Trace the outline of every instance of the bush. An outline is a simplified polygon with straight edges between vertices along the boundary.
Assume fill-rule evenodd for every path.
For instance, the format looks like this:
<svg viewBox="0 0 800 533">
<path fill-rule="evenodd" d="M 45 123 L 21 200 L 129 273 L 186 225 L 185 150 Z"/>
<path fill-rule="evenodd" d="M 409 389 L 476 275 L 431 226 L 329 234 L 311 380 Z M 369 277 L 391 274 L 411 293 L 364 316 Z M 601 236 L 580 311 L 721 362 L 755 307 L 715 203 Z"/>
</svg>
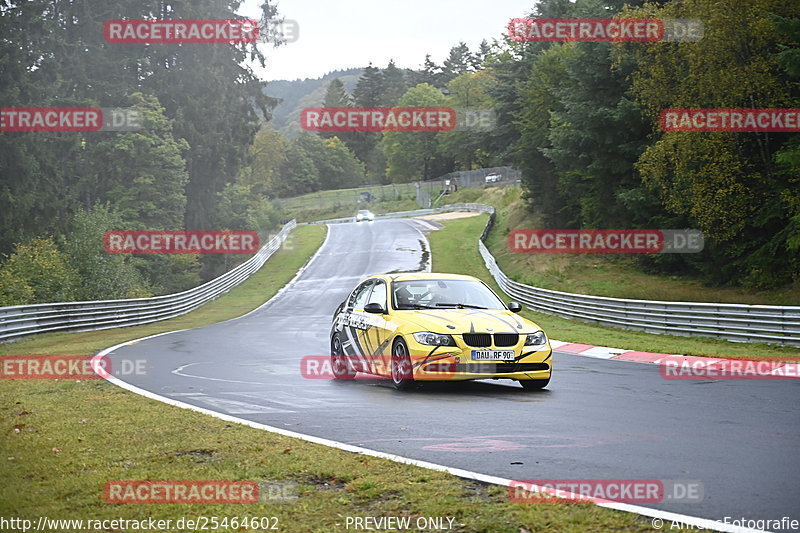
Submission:
<svg viewBox="0 0 800 533">
<path fill-rule="evenodd" d="M 26 243 L 18 243 L 12 253 L 0 268 L 0 306 L 66 301 L 73 300 L 75 293 L 75 287 L 78 275 L 50 237 L 32 239 Z"/>
</svg>

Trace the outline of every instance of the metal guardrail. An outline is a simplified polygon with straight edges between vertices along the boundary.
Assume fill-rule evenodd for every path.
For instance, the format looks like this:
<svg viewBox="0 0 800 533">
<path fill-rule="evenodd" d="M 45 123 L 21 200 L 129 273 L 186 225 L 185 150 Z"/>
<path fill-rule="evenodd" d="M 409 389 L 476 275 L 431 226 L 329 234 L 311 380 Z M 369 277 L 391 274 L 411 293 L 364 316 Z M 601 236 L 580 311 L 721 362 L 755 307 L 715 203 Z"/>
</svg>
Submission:
<svg viewBox="0 0 800 533">
<path fill-rule="evenodd" d="M 147 298 L 38 304 L 0 307 L 0 342 L 34 334 L 59 331 L 80 331 L 99 330 L 150 323 L 175 317 L 187 313 L 237 286 L 260 268 L 279 248 L 297 224 L 293 219 L 284 226 L 282 230 L 249 259 L 226 273 L 204 284 L 180 293 Z"/>
</svg>

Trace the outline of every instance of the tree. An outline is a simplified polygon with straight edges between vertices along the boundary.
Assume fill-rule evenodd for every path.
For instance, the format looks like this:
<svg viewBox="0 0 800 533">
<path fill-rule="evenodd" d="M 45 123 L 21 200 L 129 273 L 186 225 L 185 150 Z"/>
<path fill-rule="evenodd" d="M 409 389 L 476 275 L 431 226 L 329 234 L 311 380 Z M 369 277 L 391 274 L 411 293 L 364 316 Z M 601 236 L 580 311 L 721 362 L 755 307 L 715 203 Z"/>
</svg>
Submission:
<svg viewBox="0 0 800 533">
<path fill-rule="evenodd" d="M 255 138 L 249 150 L 249 164 L 243 168 L 238 177 L 236 183 L 248 187 L 252 192 L 265 198 L 270 198 L 274 196 L 280 178 L 280 169 L 286 157 L 287 145 L 286 139 L 268 125 L 264 125 Z"/>
<path fill-rule="evenodd" d="M 85 172 L 76 185 L 77 194 L 86 210 L 98 203 L 113 203 L 124 224 L 130 229 L 182 229 L 186 203 L 185 188 L 189 180 L 182 155 L 189 147 L 185 140 L 173 138 L 171 123 L 164 115 L 156 97 L 135 93 L 129 99 L 129 107 L 139 112 L 142 125 L 140 130 L 129 132 L 110 132 L 87 137 L 81 155 Z"/>
<path fill-rule="evenodd" d="M 103 248 L 103 238 L 107 231 L 124 228 L 125 224 L 120 215 L 107 205 L 98 205 L 89 210 L 79 209 L 72 218 L 65 234 L 59 237 L 60 248 L 64 251 L 68 264 L 77 274 L 74 296 L 75 300 L 93 300 L 144 297 L 154 294 L 144 277 L 136 267 L 137 263 L 145 269 L 150 265 L 155 265 L 160 259 L 139 260 L 129 255 L 107 253 Z"/>
<path fill-rule="evenodd" d="M 565 62 L 578 51 L 574 45 L 563 45 L 550 48 L 539 54 L 532 65 L 526 81 L 521 84 L 517 125 L 519 136 L 514 145 L 516 159 L 522 172 L 522 182 L 525 189 L 525 197 L 529 200 L 531 208 L 542 215 L 546 224 L 551 227 L 574 227 L 578 225 L 579 198 L 561 188 L 558 174 L 551 160 L 545 155 L 544 150 L 551 147 L 550 130 L 552 114 L 563 109 L 562 104 L 555 95 L 554 89 L 567 82 Z"/>
<path fill-rule="evenodd" d="M 558 174 L 559 188 L 563 196 L 580 199 L 571 215 L 581 227 L 592 228 L 627 227 L 647 223 L 663 212 L 655 195 L 642 186 L 640 178 L 634 169 L 634 164 L 647 145 L 649 126 L 631 94 L 629 78 L 635 67 L 634 61 L 620 61 L 612 70 L 611 45 L 607 43 L 576 43 L 573 52 L 564 57 L 563 81 L 550 89 L 560 105 L 551 112 L 547 145 L 540 148 L 553 164 Z M 637 195 L 631 195 L 632 190 L 637 190 Z"/>
<path fill-rule="evenodd" d="M 394 182 L 406 182 L 432 178 L 446 173 L 452 170 L 452 161 L 448 158 L 441 155 L 437 138 L 437 132 L 422 132 L 386 131 L 384 135 L 381 144 L 386 155 L 388 168 L 387 175 Z M 446 103 L 445 97 L 438 89 L 426 84 L 422 84 L 408 90 L 398 101 L 398 106 L 421 107 L 443 107 Z"/>
<path fill-rule="evenodd" d="M 479 45 L 479 50 L 474 56 L 473 69 L 478 70 L 482 68 L 489 57 L 491 53 L 491 47 L 488 42 L 484 38 Z"/>
<path fill-rule="evenodd" d="M 318 168 L 322 189 L 332 189 L 358 187 L 365 184 L 365 166 L 337 136 L 324 141 L 323 157 Z"/>
<path fill-rule="evenodd" d="M 317 188 L 321 190 L 325 190 L 359 186 L 364 184 L 364 166 L 337 136 L 324 140 L 313 134 L 305 132 L 298 137 L 296 141 L 310 157 L 316 169 L 319 180 Z"/>
<path fill-rule="evenodd" d="M 394 60 L 390 60 L 386 68 L 381 71 L 383 89 L 381 99 L 381 105 L 386 106 L 393 106 L 405 92 L 408 88 L 403 71 L 395 66 Z"/>
<path fill-rule="evenodd" d="M 414 85 L 417 85 L 425 83 L 441 89 L 440 80 L 442 68 L 432 61 L 430 54 L 426 54 L 423 66 L 421 70 L 415 71 L 413 75 Z"/>
<path fill-rule="evenodd" d="M 319 190 L 320 177 L 312 157 L 304 147 L 302 138 L 311 135 L 305 132 L 296 139 L 290 142 L 286 153 L 286 157 L 280 168 L 280 178 L 275 188 L 276 195 L 282 197 L 294 196 Z"/>
<path fill-rule="evenodd" d="M 0 267 L 0 306 L 54 302 L 71 301 L 75 295 L 74 290 L 78 275 L 50 237 L 37 237 L 24 244 L 17 244 L 12 254 Z"/>
<path fill-rule="evenodd" d="M 324 107 L 332 107 L 336 108 L 347 107 L 352 107 L 352 98 L 345 89 L 344 85 L 339 78 L 334 78 L 328 85 L 323 103 Z"/>
<path fill-rule="evenodd" d="M 343 137 L 358 159 L 366 164 L 368 173 L 376 181 L 382 181 L 385 174 L 385 166 L 379 165 L 382 158 L 378 144 L 382 135 L 378 132 L 349 132 L 349 134 Z M 353 93 L 355 107 L 380 107 L 384 99 L 384 78 L 379 69 L 375 68 L 370 64 L 364 71 L 357 83 Z"/>
<path fill-rule="evenodd" d="M 373 67 L 371 62 L 364 70 L 356 85 L 353 93 L 354 101 L 356 107 L 379 107 L 383 101 L 384 89 L 384 79 L 381 73 L 380 69 Z"/>
<path fill-rule="evenodd" d="M 637 166 L 646 184 L 653 189 L 670 212 L 686 217 L 691 225 L 702 230 L 712 247 L 707 247 L 705 271 L 711 280 L 723 283 L 736 280 L 760 287 L 778 286 L 790 282 L 800 269 L 800 255 L 787 239 L 796 232 L 794 219 L 799 204 L 797 181 L 789 179 L 775 163 L 781 160 L 780 152 L 790 141 L 790 135 L 765 133 L 701 133 L 661 132 L 640 157 Z M 775 16 L 796 20 L 800 15 L 800 5 L 782 0 L 749 0 L 745 2 L 698 0 L 626 11 L 626 16 L 652 16 L 660 18 L 703 18 L 706 30 L 703 39 L 698 42 L 652 47 L 619 47 L 634 57 L 640 66 L 633 76 L 633 92 L 656 130 L 658 112 L 667 108 L 779 108 L 794 107 L 800 96 L 797 81 L 792 81 L 777 52 L 796 43 L 796 37 L 779 30 Z"/>
<path fill-rule="evenodd" d="M 457 168 L 467 170 L 471 169 L 474 162 L 478 162 L 482 166 L 490 166 L 490 162 L 487 157 L 488 153 L 487 132 L 483 131 L 454 131 L 440 132 L 439 137 L 440 151 L 455 161 Z M 465 110 L 492 109 L 493 102 L 488 92 L 495 82 L 491 72 L 487 70 L 478 72 L 465 73 L 452 80 L 447 86 L 448 92 L 447 105 L 457 109 Z"/>
<path fill-rule="evenodd" d="M 465 42 L 460 42 L 459 44 L 451 48 L 448 58 L 446 58 L 443 64 L 441 80 L 446 83 L 460 75 L 474 70 L 475 59 Z"/>
</svg>

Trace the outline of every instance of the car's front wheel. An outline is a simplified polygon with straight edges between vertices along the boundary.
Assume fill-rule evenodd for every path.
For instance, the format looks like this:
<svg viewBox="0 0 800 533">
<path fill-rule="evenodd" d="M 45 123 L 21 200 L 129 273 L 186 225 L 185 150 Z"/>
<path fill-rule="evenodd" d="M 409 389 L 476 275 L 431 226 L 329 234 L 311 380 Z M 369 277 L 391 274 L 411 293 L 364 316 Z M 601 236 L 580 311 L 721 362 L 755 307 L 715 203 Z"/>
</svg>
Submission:
<svg viewBox="0 0 800 533">
<path fill-rule="evenodd" d="M 545 379 L 523 380 L 519 380 L 519 382 L 525 390 L 529 391 L 540 390 L 546 387 L 550 381 L 549 377 Z"/>
<path fill-rule="evenodd" d="M 347 357 L 344 353 L 341 343 L 340 335 L 337 333 L 333 335 L 331 342 L 331 360 L 333 375 L 334 379 L 353 379 L 357 373 L 352 368 Z"/>
<path fill-rule="evenodd" d="M 401 391 L 412 387 L 414 383 L 411 360 L 409 354 L 408 347 L 402 338 L 398 338 L 393 345 L 391 363 L 391 376 L 394 387 Z"/>
</svg>

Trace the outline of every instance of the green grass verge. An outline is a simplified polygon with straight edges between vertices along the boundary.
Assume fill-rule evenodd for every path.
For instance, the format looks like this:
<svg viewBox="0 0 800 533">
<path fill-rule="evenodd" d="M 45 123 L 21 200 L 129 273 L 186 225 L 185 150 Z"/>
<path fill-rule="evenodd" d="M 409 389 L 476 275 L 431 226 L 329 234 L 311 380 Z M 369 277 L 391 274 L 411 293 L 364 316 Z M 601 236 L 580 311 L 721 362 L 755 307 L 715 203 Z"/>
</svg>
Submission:
<svg viewBox="0 0 800 533">
<path fill-rule="evenodd" d="M 519 282 L 538 287 L 568 292 L 622 298 L 676 301 L 687 301 L 782 305 L 797 305 L 800 301 L 800 280 L 790 286 L 769 290 L 758 290 L 740 287 L 711 287 L 692 277 L 650 273 L 643 271 L 636 254 L 541 254 L 513 253 L 508 248 L 508 233 L 514 229 L 543 228 L 541 219 L 528 211 L 521 197 L 522 190 L 519 186 L 489 187 L 463 189 L 447 197 L 446 203 L 467 202 L 479 202 L 494 206 L 497 211 L 495 226 L 485 243 L 505 273 Z"/>
<path fill-rule="evenodd" d="M 541 326 L 551 338 L 570 342 L 615 347 L 649 352 L 736 358 L 764 357 L 797 358 L 800 354 L 799 349 L 762 344 L 736 343 L 709 338 L 662 335 L 612 328 L 530 311 L 526 309 L 521 314 Z M 433 271 L 472 275 L 484 280 L 507 300 L 511 300 L 497 285 L 486 268 L 477 248 L 476 243 L 488 219 L 488 214 L 473 217 L 443 221 L 444 229 L 431 232 L 429 236 Z"/>
<path fill-rule="evenodd" d="M 0 384 L 0 417 L 2 421 L 0 467 L 0 516 L 37 520 L 41 516 L 63 519 L 178 519 L 182 517 L 279 516 L 279 532 L 344 531 L 344 516 L 454 517 L 456 532 L 518 533 L 524 531 L 603 532 L 608 531 L 652 531 L 649 519 L 585 504 L 528 504 L 507 502 L 506 489 L 466 481 L 450 475 L 341 451 L 223 421 L 140 397 L 101 380 L 3 380 Z M 255 308 L 277 292 L 320 245 L 325 229 L 321 225 L 296 228 L 291 246 L 276 253 L 258 273 L 228 294 L 182 317 L 151 325 L 96 332 L 45 335 L 0 347 L 2 354 L 90 354 L 115 343 L 163 331 L 204 325 L 236 316 Z M 108 480 L 218 480 L 291 481 L 298 484 L 298 498 L 294 503 L 237 505 L 113 505 L 103 502 L 102 489 Z M 224 527 L 214 531 L 234 531 Z"/>
</svg>

